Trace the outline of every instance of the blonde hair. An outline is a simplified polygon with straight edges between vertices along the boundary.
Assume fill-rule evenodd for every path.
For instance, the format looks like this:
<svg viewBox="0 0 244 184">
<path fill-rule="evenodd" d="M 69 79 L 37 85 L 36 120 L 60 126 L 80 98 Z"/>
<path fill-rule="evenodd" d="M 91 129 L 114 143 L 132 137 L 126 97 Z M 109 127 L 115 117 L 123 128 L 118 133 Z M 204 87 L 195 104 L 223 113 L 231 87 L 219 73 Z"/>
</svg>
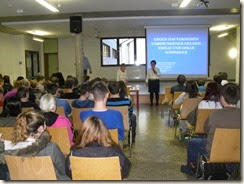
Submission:
<svg viewBox="0 0 244 184">
<path fill-rule="evenodd" d="M 56 101 L 54 97 L 50 94 L 46 94 L 42 96 L 40 100 L 40 105 L 39 105 L 41 110 L 44 112 L 51 112 L 55 106 L 56 105 Z"/>
<path fill-rule="evenodd" d="M 13 132 L 11 141 L 15 144 L 19 142 L 25 141 L 30 135 L 32 135 L 36 134 L 39 127 L 43 125 L 44 125 L 45 121 L 46 121 L 44 116 L 41 111 L 35 110 L 29 110 L 31 111 L 24 112 L 18 115 L 16 119 L 16 124 L 14 127 L 14 132 Z"/>
<path fill-rule="evenodd" d="M 118 146 L 112 139 L 108 130 L 105 125 L 101 119 L 95 116 L 90 116 L 92 117 L 87 118 L 83 124 L 81 132 L 76 139 L 74 147 L 77 148 L 82 148 L 90 144 L 95 141 L 99 143 L 101 145 L 105 147 Z"/>
</svg>

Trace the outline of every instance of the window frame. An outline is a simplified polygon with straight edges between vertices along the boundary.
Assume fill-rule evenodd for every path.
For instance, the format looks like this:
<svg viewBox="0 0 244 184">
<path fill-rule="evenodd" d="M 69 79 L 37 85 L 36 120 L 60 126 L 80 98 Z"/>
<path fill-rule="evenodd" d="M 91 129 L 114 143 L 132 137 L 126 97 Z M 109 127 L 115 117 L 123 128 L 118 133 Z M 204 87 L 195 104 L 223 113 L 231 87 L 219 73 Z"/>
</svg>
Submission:
<svg viewBox="0 0 244 184">
<path fill-rule="evenodd" d="M 101 60 L 100 64 L 101 62 L 101 67 L 113 67 L 120 66 L 120 58 L 119 43 L 119 39 L 134 39 L 134 62 L 137 58 L 137 54 L 136 39 L 139 38 L 144 38 L 145 40 L 145 51 L 146 49 L 146 37 L 144 36 L 136 36 L 130 37 L 132 36 L 129 36 L 125 37 L 101 37 L 100 40 L 100 50 Z M 107 39 L 116 39 L 117 41 L 117 64 L 108 65 L 104 65 L 103 62 L 103 44 L 106 44 L 102 42 L 104 41 L 103 40 Z M 146 50 L 145 52 L 145 64 L 126 64 L 126 66 L 146 66 L 147 61 L 146 60 Z"/>
</svg>

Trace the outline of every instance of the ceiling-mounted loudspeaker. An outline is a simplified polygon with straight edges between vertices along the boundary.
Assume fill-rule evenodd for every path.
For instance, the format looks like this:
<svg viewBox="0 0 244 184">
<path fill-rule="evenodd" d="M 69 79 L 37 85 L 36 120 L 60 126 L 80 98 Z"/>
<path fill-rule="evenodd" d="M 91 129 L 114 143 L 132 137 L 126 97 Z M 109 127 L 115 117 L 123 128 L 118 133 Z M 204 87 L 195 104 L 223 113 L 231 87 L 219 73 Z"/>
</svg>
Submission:
<svg viewBox="0 0 244 184">
<path fill-rule="evenodd" d="M 70 19 L 70 32 L 73 33 L 74 33 L 78 34 L 82 32 L 82 17 L 80 16 L 71 16 Z"/>
</svg>

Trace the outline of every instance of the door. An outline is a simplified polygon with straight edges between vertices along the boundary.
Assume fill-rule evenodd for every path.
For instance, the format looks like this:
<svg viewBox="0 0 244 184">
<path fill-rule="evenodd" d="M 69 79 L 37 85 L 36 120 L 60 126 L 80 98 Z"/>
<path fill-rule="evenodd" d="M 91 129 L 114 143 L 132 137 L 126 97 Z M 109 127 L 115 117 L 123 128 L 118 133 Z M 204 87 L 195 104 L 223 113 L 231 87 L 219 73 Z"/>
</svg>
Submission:
<svg viewBox="0 0 244 184">
<path fill-rule="evenodd" d="M 26 50 L 25 53 L 26 69 L 26 78 L 28 79 L 32 79 L 40 72 L 39 57 L 39 52 L 37 51 L 30 51 Z"/>
<path fill-rule="evenodd" d="M 58 54 L 56 53 L 52 54 L 45 54 L 44 58 L 45 68 L 45 76 L 49 76 L 50 77 L 53 73 L 57 73 L 58 71 Z"/>
</svg>

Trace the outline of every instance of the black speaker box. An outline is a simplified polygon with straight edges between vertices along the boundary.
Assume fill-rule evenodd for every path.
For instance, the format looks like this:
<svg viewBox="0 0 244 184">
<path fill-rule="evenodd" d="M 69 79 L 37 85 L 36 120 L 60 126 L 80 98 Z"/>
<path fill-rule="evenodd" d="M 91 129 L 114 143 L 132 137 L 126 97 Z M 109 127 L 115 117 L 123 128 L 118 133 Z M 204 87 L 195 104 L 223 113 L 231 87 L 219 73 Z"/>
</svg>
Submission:
<svg viewBox="0 0 244 184">
<path fill-rule="evenodd" d="M 75 33 L 77 34 L 82 32 L 82 17 L 80 16 L 71 16 L 70 19 L 70 31 L 71 33 Z"/>
</svg>

